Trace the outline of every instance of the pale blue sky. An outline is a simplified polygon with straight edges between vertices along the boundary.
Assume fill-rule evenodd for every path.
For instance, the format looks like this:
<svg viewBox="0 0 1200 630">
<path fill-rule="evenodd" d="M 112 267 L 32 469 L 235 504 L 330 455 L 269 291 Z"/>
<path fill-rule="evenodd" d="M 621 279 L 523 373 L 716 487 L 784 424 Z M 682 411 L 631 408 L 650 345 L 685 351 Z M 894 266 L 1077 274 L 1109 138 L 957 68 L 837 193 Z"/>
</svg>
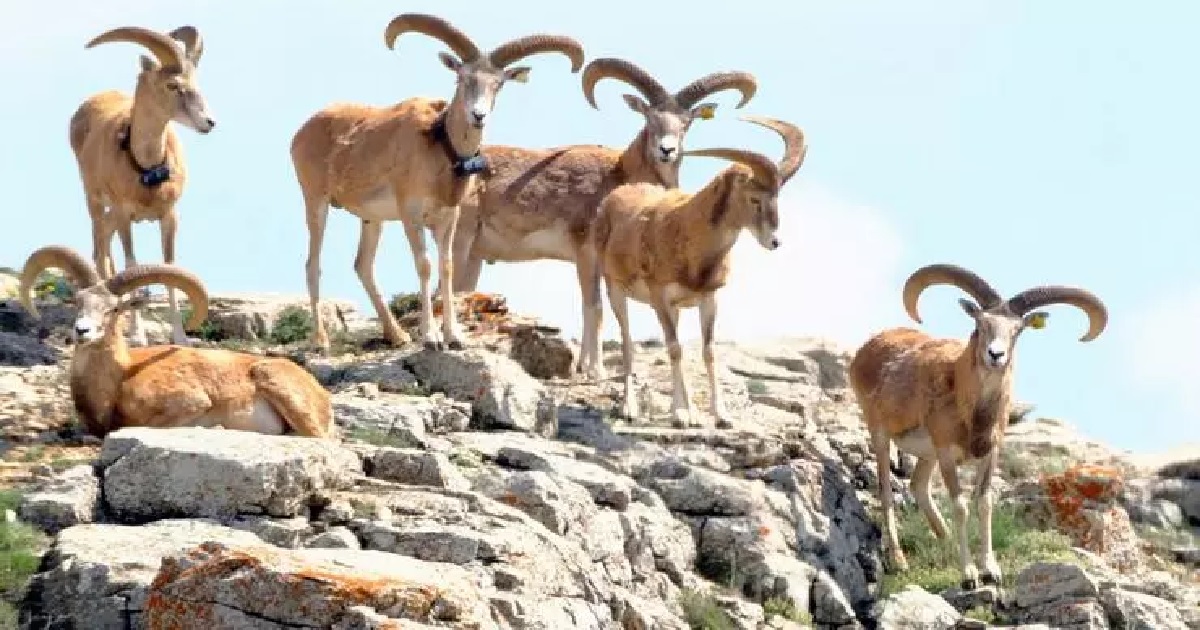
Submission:
<svg viewBox="0 0 1200 630">
<path fill-rule="evenodd" d="M 1 262 L 16 265 L 34 248 L 55 241 L 90 251 L 90 229 L 66 135 L 67 120 L 81 99 L 104 88 L 132 89 L 140 48 L 127 43 L 84 50 L 86 40 L 111 26 L 134 24 L 165 30 L 187 23 L 197 25 L 207 42 L 199 79 L 219 126 L 207 137 L 180 128 L 192 177 L 180 207 L 179 262 L 202 274 L 214 290 L 303 292 L 307 232 L 287 148 L 295 129 L 318 108 L 338 99 L 386 105 L 414 95 L 450 96 L 453 76 L 435 59 L 443 44 L 419 35 L 405 35 L 392 52 L 383 45 L 383 26 L 399 11 L 432 11 L 453 21 L 485 47 L 540 30 L 579 37 L 589 57 L 622 56 L 643 65 L 672 90 L 711 70 L 738 69 L 756 73 L 761 91 L 744 110 L 734 110 L 735 94 L 720 95 L 717 119 L 695 123 L 687 146 L 740 145 L 779 155 L 777 138 L 734 117 L 748 112 L 789 119 L 806 129 L 809 157 L 785 195 L 783 248 L 768 254 L 744 237 L 717 327 L 722 338 L 825 334 L 854 345 L 882 326 L 909 324 L 900 304 L 900 283 L 917 265 L 946 260 L 974 268 L 1007 294 L 1037 283 L 1083 284 L 1106 300 L 1112 313 L 1108 332 L 1092 344 L 1079 344 L 1086 319 L 1068 307 L 1055 307 L 1047 330 L 1027 333 L 1018 352 L 1017 394 L 1109 443 L 1138 451 L 1200 441 L 1200 394 L 1192 393 L 1192 358 L 1200 349 L 1193 326 L 1200 317 L 1200 258 L 1196 254 L 1200 188 L 1186 183 L 1198 164 L 1200 94 L 1194 86 L 1194 60 L 1200 57 L 1200 6 L 1190 2 L 820 2 L 654 3 L 617 0 L 603 3 L 280 0 L 146 2 L 65 0 L 53 6 L 10 2 L 0 11 L 0 115 L 8 123 L 0 167 L 8 208 L 0 235 Z M 531 82 L 506 86 L 487 134 L 489 141 L 540 146 L 574 143 L 626 144 L 642 123 L 618 98 L 630 89 L 613 81 L 600 84 L 598 112 L 587 105 L 564 57 L 530 57 Z M 485 267 L 480 289 L 506 292 L 515 306 L 578 330 L 578 297 L 569 266 L 542 263 Z M 334 210 L 323 249 L 323 295 L 366 302 L 352 269 L 358 221 Z M 415 289 L 411 259 L 399 224 L 387 228 L 377 265 L 380 288 L 387 294 Z M 934 334 L 963 335 L 970 326 L 951 288 L 935 288 L 921 300 L 927 326 Z M 693 190 L 724 165 L 714 159 L 693 159 L 683 166 L 682 186 Z M 136 227 L 135 248 L 144 262 L 161 259 L 157 225 Z M 636 308 L 638 336 L 659 335 L 649 308 Z M 686 333 L 693 334 L 695 313 L 688 313 Z"/>
</svg>

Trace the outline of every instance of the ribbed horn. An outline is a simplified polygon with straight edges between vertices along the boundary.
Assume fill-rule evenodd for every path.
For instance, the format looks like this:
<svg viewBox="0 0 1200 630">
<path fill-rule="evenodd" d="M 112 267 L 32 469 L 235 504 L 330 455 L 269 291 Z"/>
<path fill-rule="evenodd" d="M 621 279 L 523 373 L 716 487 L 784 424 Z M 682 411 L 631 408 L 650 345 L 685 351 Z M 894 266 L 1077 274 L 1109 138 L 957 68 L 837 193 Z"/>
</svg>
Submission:
<svg viewBox="0 0 1200 630">
<path fill-rule="evenodd" d="M 97 284 L 102 280 L 93 263 L 71 248 L 60 245 L 49 245 L 38 249 L 29 256 L 22 269 L 18 290 L 20 302 L 27 312 L 36 319 L 41 319 L 33 300 L 33 289 L 38 276 L 47 269 L 56 268 L 63 270 L 69 281 L 77 288 L 86 288 Z"/>
<path fill-rule="evenodd" d="M 1017 316 L 1022 316 L 1037 308 L 1053 304 L 1064 304 L 1074 306 L 1084 312 L 1089 317 L 1089 329 L 1079 341 L 1088 342 L 1098 337 L 1105 328 L 1108 320 L 1107 310 L 1103 302 L 1093 293 L 1080 288 L 1056 285 L 1033 287 L 1015 295 L 1008 300 L 1009 309 Z"/>
<path fill-rule="evenodd" d="M 198 30 L 194 26 L 188 25 L 183 25 L 169 32 L 169 36 L 183 43 L 184 47 L 185 55 L 194 66 L 198 64 L 203 53 L 204 49 L 204 42 Z"/>
<path fill-rule="evenodd" d="M 594 95 L 594 89 L 597 83 L 606 78 L 619 80 L 637 89 L 651 105 L 658 105 L 671 97 L 666 89 L 646 71 L 636 64 L 622 59 L 612 58 L 597 58 L 588 64 L 582 76 L 582 87 L 586 99 L 592 107 L 598 109 Z"/>
<path fill-rule="evenodd" d="M 124 295 L 142 287 L 158 284 L 181 290 L 187 295 L 192 309 L 190 318 L 186 325 L 187 329 L 194 330 L 203 324 L 207 316 L 209 298 L 203 283 L 194 273 L 173 265 L 159 264 L 144 264 L 124 269 L 106 282 L 107 289 L 115 295 Z"/>
<path fill-rule="evenodd" d="M 674 97 L 677 103 L 685 109 L 690 108 L 697 104 L 701 99 L 723 90 L 732 89 L 738 90 L 741 94 L 741 100 L 735 107 L 740 108 L 747 104 L 754 96 L 757 90 L 757 80 L 751 73 L 738 71 L 728 71 L 712 73 L 694 81 L 677 92 Z"/>
<path fill-rule="evenodd" d="M 786 121 L 759 116 L 748 116 L 739 117 L 743 120 L 773 130 L 781 136 L 785 145 L 784 155 L 778 164 L 781 180 L 781 185 L 786 183 L 798 170 L 802 164 L 807 152 L 803 131 L 798 127 Z"/>
<path fill-rule="evenodd" d="M 914 272 L 905 283 L 902 294 L 905 311 L 915 322 L 922 323 L 916 306 L 920 295 L 927 288 L 934 285 L 950 285 L 961 289 L 973 298 L 982 309 L 989 309 L 1000 303 L 1001 299 L 999 295 L 982 277 L 960 266 L 946 263 L 926 265 Z"/>
<path fill-rule="evenodd" d="M 570 58 L 572 74 L 578 72 L 583 65 L 585 59 L 583 47 L 576 39 L 567 36 L 543 34 L 534 34 L 512 40 L 497 47 L 489 54 L 489 61 L 495 68 L 503 68 L 516 61 L 538 53 L 559 52 Z"/>
<path fill-rule="evenodd" d="M 776 165 L 770 158 L 758 153 L 741 149 L 725 148 L 711 148 L 695 150 L 684 151 L 682 156 L 695 156 L 716 157 L 740 163 L 750 167 L 754 174 L 755 179 L 765 186 L 777 190 L 781 184 L 781 175 Z"/>
<path fill-rule="evenodd" d="M 481 54 L 479 49 L 467 35 L 444 19 L 431 15 L 415 13 L 408 13 L 395 16 L 387 26 L 385 32 L 385 43 L 389 49 L 394 49 L 395 40 L 402 34 L 408 32 L 417 32 L 442 41 L 465 63 L 473 62 L 479 58 Z"/>
<path fill-rule="evenodd" d="M 99 35 L 94 38 L 86 44 L 85 48 L 90 48 L 104 43 L 119 42 L 128 42 L 140 44 L 151 52 L 163 66 L 170 67 L 182 68 L 184 55 L 180 46 L 170 36 L 142 27 L 128 26 L 113 29 Z"/>
</svg>

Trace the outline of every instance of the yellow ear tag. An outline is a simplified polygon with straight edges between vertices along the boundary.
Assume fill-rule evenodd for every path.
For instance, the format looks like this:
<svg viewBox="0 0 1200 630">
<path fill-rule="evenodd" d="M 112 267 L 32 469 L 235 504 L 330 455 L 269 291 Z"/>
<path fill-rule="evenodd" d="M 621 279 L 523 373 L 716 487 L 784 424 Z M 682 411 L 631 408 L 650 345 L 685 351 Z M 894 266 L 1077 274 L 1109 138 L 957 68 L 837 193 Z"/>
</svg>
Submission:
<svg viewBox="0 0 1200 630">
<path fill-rule="evenodd" d="M 1035 329 L 1043 329 L 1046 325 L 1048 317 L 1046 313 L 1036 313 L 1029 321 L 1029 326 Z"/>
<path fill-rule="evenodd" d="M 701 119 L 706 120 L 710 120 L 714 118 L 715 114 L 715 107 L 709 106 L 704 106 L 698 109 L 697 116 Z"/>
</svg>

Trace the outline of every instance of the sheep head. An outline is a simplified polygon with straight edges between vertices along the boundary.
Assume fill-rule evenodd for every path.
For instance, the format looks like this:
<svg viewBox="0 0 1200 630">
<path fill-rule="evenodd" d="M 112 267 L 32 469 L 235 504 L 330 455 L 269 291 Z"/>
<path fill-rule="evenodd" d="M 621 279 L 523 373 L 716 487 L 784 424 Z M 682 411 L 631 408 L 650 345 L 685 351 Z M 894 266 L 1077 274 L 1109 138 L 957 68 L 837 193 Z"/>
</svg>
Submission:
<svg viewBox="0 0 1200 630">
<path fill-rule="evenodd" d="M 62 269 L 71 283 L 78 288 L 73 299 L 77 312 L 73 330 L 74 339 L 81 344 L 97 343 L 108 334 L 117 334 L 122 330 L 123 314 L 127 311 L 145 306 L 145 299 L 134 294 L 135 290 L 154 284 L 161 284 L 181 290 L 187 295 L 193 310 L 186 327 L 196 329 L 207 319 L 208 295 L 201 280 L 192 273 L 172 265 L 158 264 L 137 265 L 124 270 L 106 281 L 101 279 L 93 264 L 77 252 L 64 246 L 50 245 L 38 249 L 29 256 L 20 275 L 19 295 L 22 305 L 35 318 L 39 316 L 33 301 L 33 287 L 38 276 L 45 270 L 51 268 Z"/>
<path fill-rule="evenodd" d="M 677 173 L 685 136 L 695 119 L 710 119 L 714 116 L 717 105 L 710 102 L 700 103 L 702 99 L 721 91 L 731 89 L 738 90 L 742 97 L 736 108 L 741 108 L 751 100 L 757 91 L 756 79 L 752 74 L 745 72 L 716 72 L 698 79 L 672 95 L 661 84 L 642 68 L 626 60 L 614 58 L 599 58 L 589 63 L 583 74 L 582 81 L 584 95 L 591 106 L 598 109 L 594 95 L 595 85 L 605 77 L 619 80 L 635 88 L 642 95 L 624 94 L 624 99 L 629 108 L 643 116 L 646 122 L 642 132 L 644 138 L 643 149 L 647 162 L 656 166 L 662 180 L 677 186 Z"/>
<path fill-rule="evenodd" d="M 572 61 L 572 72 L 578 72 L 583 65 L 584 53 L 581 45 L 572 38 L 560 35 L 536 34 L 518 38 L 498 46 L 488 54 L 484 55 L 467 35 L 443 19 L 426 14 L 406 13 L 398 16 L 389 23 L 385 32 L 385 42 L 391 50 L 398 36 L 406 32 L 418 32 L 442 41 L 454 52 L 441 52 L 438 56 L 445 66 L 456 74 L 458 85 L 450 107 L 460 107 L 464 119 L 477 129 L 483 129 L 494 107 L 495 99 L 503 85 L 509 81 L 526 82 L 531 69 L 527 66 L 508 66 L 515 62 L 537 53 L 556 52 L 564 54 Z"/>
<path fill-rule="evenodd" d="M 748 116 L 741 119 L 767 128 L 779 133 L 785 144 L 784 156 L 778 164 L 762 154 L 740 149 L 718 148 L 685 151 L 685 155 L 723 158 L 736 163 L 717 177 L 722 183 L 722 199 L 715 215 L 749 230 L 761 246 L 769 250 L 777 249 L 781 244 L 777 234 L 779 226 L 778 197 L 780 190 L 800 168 L 807 150 L 802 130 L 790 123 L 764 117 Z"/>
<path fill-rule="evenodd" d="M 153 56 L 141 55 L 141 66 L 135 94 L 141 103 L 154 109 L 165 119 L 172 120 L 203 134 L 208 133 L 216 126 L 196 80 L 196 69 L 203 52 L 203 42 L 196 27 L 184 25 L 166 34 L 144 28 L 131 26 L 115 28 L 98 35 L 87 44 L 86 48 L 112 42 L 130 42 L 144 46 Z"/>
<path fill-rule="evenodd" d="M 971 337 L 971 344 L 974 348 L 976 363 L 985 369 L 1002 370 L 1010 368 L 1016 341 L 1025 328 L 1042 328 L 1050 314 L 1035 309 L 1053 304 L 1066 304 L 1081 309 L 1089 318 L 1089 329 L 1079 341 L 1086 342 L 1095 339 L 1105 328 L 1108 317 L 1106 308 L 1102 301 L 1092 293 L 1080 288 L 1054 285 L 1030 288 L 1005 300 L 980 276 L 957 265 L 941 263 L 928 265 L 917 270 L 907 280 L 903 290 L 904 308 L 914 321 L 922 323 L 917 311 L 918 296 L 929 286 L 944 284 L 958 287 L 975 300 L 959 299 L 960 306 L 976 322 Z"/>
</svg>

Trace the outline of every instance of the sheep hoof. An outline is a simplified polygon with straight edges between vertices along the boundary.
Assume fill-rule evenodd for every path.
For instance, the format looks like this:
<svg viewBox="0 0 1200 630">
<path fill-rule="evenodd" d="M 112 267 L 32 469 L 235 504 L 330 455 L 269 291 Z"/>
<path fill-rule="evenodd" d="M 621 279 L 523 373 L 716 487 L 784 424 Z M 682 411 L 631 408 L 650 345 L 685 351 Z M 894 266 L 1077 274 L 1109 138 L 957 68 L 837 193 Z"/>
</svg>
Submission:
<svg viewBox="0 0 1200 630">
<path fill-rule="evenodd" d="M 426 340 L 422 343 L 425 350 L 436 351 L 442 351 L 442 345 L 440 341 L 434 340 Z"/>
<path fill-rule="evenodd" d="M 989 572 L 984 572 L 981 576 L 980 580 L 984 586 L 999 586 L 1000 582 L 997 576 Z"/>
<path fill-rule="evenodd" d="M 458 339 L 453 339 L 448 342 L 447 347 L 451 350 L 461 350 L 465 347 L 462 341 Z"/>
</svg>

